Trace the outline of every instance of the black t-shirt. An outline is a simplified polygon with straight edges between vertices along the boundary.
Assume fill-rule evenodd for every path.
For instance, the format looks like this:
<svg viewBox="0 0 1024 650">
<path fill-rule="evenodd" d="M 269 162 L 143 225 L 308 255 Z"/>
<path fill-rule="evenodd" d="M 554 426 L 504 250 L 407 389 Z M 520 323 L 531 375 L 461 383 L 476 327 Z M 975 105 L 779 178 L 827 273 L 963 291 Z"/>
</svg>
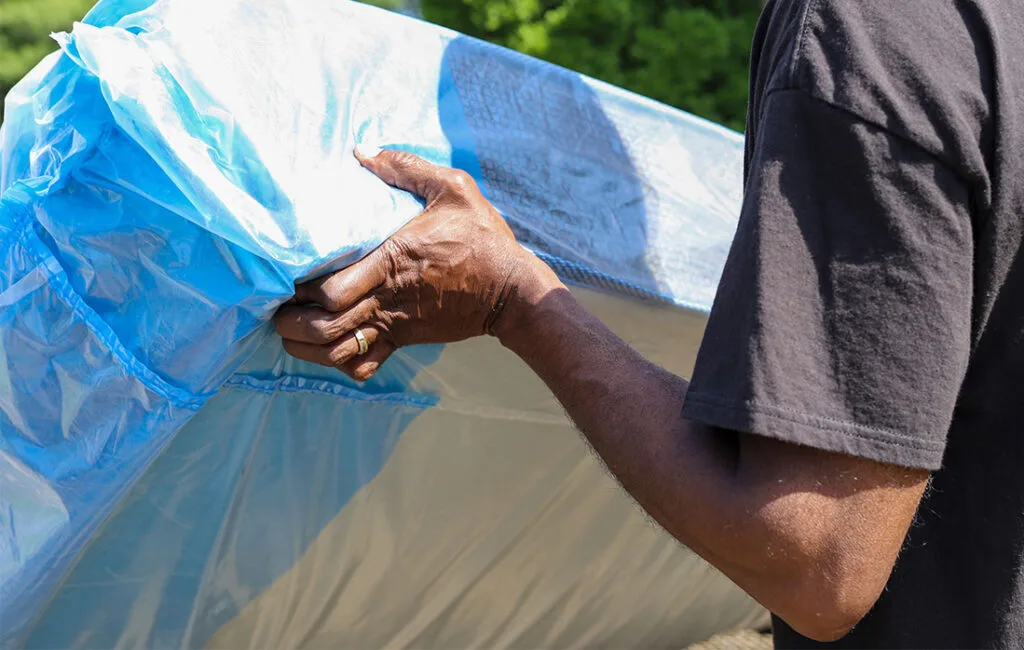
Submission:
<svg viewBox="0 0 1024 650">
<path fill-rule="evenodd" d="M 935 471 L 885 591 L 871 612 L 837 647 L 1024 648 L 1024 250 L 1024 2 L 1017 0 L 781 0 L 769 3 L 755 36 L 742 214 L 697 363 L 683 415 L 713 425 L 904 466 Z M 781 647 L 818 647 L 781 623 L 776 621 L 776 644 Z"/>
</svg>

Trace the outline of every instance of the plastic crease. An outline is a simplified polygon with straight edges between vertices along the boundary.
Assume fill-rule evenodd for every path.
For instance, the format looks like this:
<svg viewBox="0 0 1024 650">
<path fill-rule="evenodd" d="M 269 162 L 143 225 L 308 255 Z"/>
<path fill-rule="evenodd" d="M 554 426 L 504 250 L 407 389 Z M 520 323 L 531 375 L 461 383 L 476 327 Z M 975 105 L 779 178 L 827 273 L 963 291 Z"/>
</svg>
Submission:
<svg viewBox="0 0 1024 650">
<path fill-rule="evenodd" d="M 422 210 L 420 199 L 382 184 L 351 155 L 356 143 L 403 149 L 471 173 L 523 243 L 569 281 L 593 310 L 654 361 L 682 375 L 688 372 L 731 240 L 741 198 L 742 138 L 726 129 L 585 77 L 410 18 L 342 0 L 103 0 L 7 95 L 0 135 L 0 648 L 303 647 L 604 647 L 678 645 L 764 616 L 756 604 L 643 517 L 589 452 L 542 383 L 492 340 L 400 350 L 367 384 L 285 356 L 268 322 L 301 280 L 344 267 L 365 256 Z"/>
</svg>

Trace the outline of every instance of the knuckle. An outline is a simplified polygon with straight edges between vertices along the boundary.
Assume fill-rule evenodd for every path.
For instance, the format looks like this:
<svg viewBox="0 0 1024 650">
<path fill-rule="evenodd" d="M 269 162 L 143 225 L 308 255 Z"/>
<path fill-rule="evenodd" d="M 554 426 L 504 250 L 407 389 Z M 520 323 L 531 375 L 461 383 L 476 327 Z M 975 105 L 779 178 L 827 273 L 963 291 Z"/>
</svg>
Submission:
<svg viewBox="0 0 1024 650">
<path fill-rule="evenodd" d="M 322 304 L 329 299 L 325 291 L 325 287 L 330 278 L 322 278 L 308 285 L 307 285 L 305 293 L 307 302 L 313 302 L 317 304 Z"/>
<path fill-rule="evenodd" d="M 348 330 L 352 329 L 364 323 L 371 323 L 375 320 L 380 309 L 379 299 L 375 297 L 363 302 L 357 309 L 353 309 L 346 324 Z"/>
<path fill-rule="evenodd" d="M 389 165 L 396 177 L 416 177 L 422 175 L 424 165 L 424 161 L 418 156 L 407 151 L 391 150 L 388 159 Z"/>
<path fill-rule="evenodd" d="M 390 149 L 385 151 L 392 163 L 401 166 L 408 166 L 417 164 L 421 159 L 417 156 L 407 151 L 395 149 Z"/>
<path fill-rule="evenodd" d="M 338 312 L 342 310 L 343 306 L 340 301 L 337 297 L 327 296 L 321 304 L 327 311 L 334 312 Z"/>
<path fill-rule="evenodd" d="M 330 312 L 336 312 L 342 310 L 344 306 L 341 301 L 344 294 L 345 284 L 344 276 L 340 273 L 334 273 L 323 281 L 318 289 L 318 303 L 326 310 Z"/>
<path fill-rule="evenodd" d="M 320 318 L 315 318 L 307 321 L 307 328 L 310 339 L 314 342 L 321 343 L 328 343 L 333 340 L 333 325 L 331 321 Z"/>
<path fill-rule="evenodd" d="M 320 287 L 313 295 L 314 300 L 316 304 L 320 305 L 326 308 L 331 304 L 332 300 L 331 296 Z"/>
<path fill-rule="evenodd" d="M 383 243 L 380 248 L 380 263 L 384 268 L 386 276 L 391 276 L 398 265 L 398 260 L 405 252 L 410 247 L 400 233 L 397 233 Z"/>
<path fill-rule="evenodd" d="M 376 319 L 380 319 L 386 316 L 386 312 L 395 306 L 398 300 L 399 294 L 399 289 L 397 285 L 394 281 L 389 281 L 379 289 L 377 297 L 377 307 L 370 312 L 369 316 Z"/>
<path fill-rule="evenodd" d="M 330 365 L 339 369 L 350 359 L 350 355 L 344 345 L 339 344 L 331 348 L 328 353 L 327 357 Z"/>
<path fill-rule="evenodd" d="M 396 294 L 392 299 L 395 304 L 377 310 L 367 322 L 371 322 L 378 331 L 383 335 L 390 336 L 394 324 L 396 320 L 396 309 L 399 298 Z"/>
<path fill-rule="evenodd" d="M 386 293 L 390 292 L 400 277 L 404 269 L 411 265 L 418 256 L 415 245 L 401 236 L 396 236 L 384 243 L 385 249 L 382 256 L 381 276 L 383 280 L 378 290 Z"/>
<path fill-rule="evenodd" d="M 343 309 L 340 298 L 340 291 L 324 291 L 319 302 L 324 309 L 330 312 L 337 312 Z"/>
<path fill-rule="evenodd" d="M 379 293 L 376 293 L 368 299 L 368 303 L 366 309 L 366 313 L 364 317 L 367 320 L 371 320 L 377 318 L 384 310 L 384 306 L 381 297 Z"/>
<path fill-rule="evenodd" d="M 465 193 L 470 192 L 476 189 L 476 182 L 470 174 L 463 170 L 456 169 L 452 169 L 447 172 L 447 183 L 450 188 L 461 193 Z"/>
<path fill-rule="evenodd" d="M 401 312 L 386 311 L 379 314 L 377 318 L 377 328 L 389 338 L 394 338 L 394 327 L 400 322 L 406 319 Z"/>
</svg>

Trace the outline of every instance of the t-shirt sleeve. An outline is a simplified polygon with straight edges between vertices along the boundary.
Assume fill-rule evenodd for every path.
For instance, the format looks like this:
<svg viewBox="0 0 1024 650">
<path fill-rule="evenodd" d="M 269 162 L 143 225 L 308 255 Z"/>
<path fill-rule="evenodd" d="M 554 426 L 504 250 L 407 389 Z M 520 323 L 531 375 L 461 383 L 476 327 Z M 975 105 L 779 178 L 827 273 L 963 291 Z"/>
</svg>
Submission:
<svg viewBox="0 0 1024 650">
<path fill-rule="evenodd" d="M 765 98 L 749 158 L 747 185 L 738 227 L 709 320 L 683 411 L 684 417 L 716 426 L 903 466 L 936 469 L 941 465 L 946 437 L 970 352 L 973 242 L 969 188 L 955 172 L 917 145 L 800 90 L 776 90 Z"/>
</svg>

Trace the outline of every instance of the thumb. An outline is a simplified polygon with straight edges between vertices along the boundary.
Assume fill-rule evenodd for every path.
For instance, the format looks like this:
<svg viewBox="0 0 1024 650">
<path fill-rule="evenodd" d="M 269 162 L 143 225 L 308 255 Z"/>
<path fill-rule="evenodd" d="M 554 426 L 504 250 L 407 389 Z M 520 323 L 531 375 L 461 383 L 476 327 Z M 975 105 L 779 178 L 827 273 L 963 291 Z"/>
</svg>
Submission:
<svg viewBox="0 0 1024 650">
<path fill-rule="evenodd" d="M 412 153 L 394 150 L 384 150 L 360 145 L 355 148 L 355 156 L 363 166 L 390 185 L 417 195 L 429 203 L 437 199 L 443 189 L 442 179 L 444 168 L 433 164 Z"/>
</svg>

